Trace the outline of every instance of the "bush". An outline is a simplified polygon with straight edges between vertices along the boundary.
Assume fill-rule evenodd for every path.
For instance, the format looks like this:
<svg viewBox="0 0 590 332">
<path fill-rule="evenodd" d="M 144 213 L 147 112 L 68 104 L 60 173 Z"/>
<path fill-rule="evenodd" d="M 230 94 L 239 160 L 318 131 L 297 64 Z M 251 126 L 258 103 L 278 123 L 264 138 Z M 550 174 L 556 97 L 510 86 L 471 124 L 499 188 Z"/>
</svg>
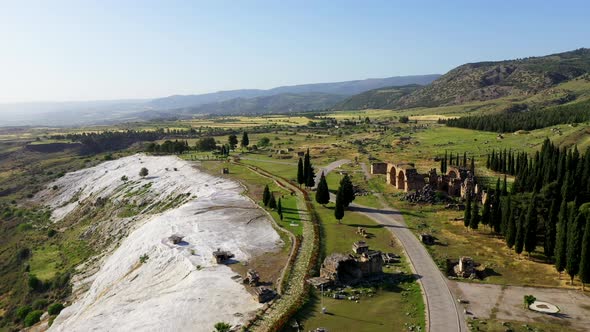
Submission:
<svg viewBox="0 0 590 332">
<path fill-rule="evenodd" d="M 121 178 L 121 180 L 125 182 L 126 181 L 128 181 L 128 177 L 125 175 L 124 174 Z"/>
<path fill-rule="evenodd" d="M 27 315 L 32 311 L 32 308 L 30 306 L 26 305 L 18 308 L 16 312 L 16 316 L 18 319 L 19 320 L 24 320 Z"/>
<path fill-rule="evenodd" d="M 44 299 L 37 299 L 39 300 L 35 300 L 32 305 L 33 309 L 38 310 L 42 310 L 46 308 L 48 304 L 48 301 Z"/>
<path fill-rule="evenodd" d="M 55 236 L 57 232 L 53 229 L 49 229 L 47 235 L 47 236 L 51 238 L 51 237 Z"/>
<path fill-rule="evenodd" d="M 44 312 L 40 310 L 36 310 L 27 314 L 27 315 L 24 320 L 24 323 L 25 327 L 29 327 L 39 322 L 41 317 L 43 313 Z"/>
<path fill-rule="evenodd" d="M 18 261 L 22 261 L 27 259 L 31 256 L 31 252 L 29 248 L 22 248 L 18 250 L 17 255 L 17 259 Z"/>
<path fill-rule="evenodd" d="M 44 289 L 44 287 L 43 282 L 34 275 L 29 275 L 28 284 L 31 289 L 35 291 L 43 291 Z"/>
<path fill-rule="evenodd" d="M 54 316 L 59 314 L 64 308 L 63 304 L 59 303 L 55 303 L 49 306 L 48 311 L 49 315 Z"/>
</svg>

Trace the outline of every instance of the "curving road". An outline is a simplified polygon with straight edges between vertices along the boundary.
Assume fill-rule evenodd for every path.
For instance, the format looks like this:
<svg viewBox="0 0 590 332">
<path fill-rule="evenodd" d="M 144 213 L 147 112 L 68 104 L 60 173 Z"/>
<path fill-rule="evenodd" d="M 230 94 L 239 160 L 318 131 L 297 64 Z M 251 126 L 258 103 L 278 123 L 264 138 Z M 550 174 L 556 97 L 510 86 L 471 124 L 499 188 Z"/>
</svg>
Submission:
<svg viewBox="0 0 590 332">
<path fill-rule="evenodd" d="M 333 162 L 326 166 L 322 168 L 316 172 L 314 189 L 316 188 L 320 180 L 322 172 L 327 177 L 328 173 L 337 168 L 341 166 L 351 162 L 350 160 L 346 159 L 342 159 Z"/>
<path fill-rule="evenodd" d="M 361 213 L 387 227 L 403 246 L 408 258 L 422 288 L 425 300 L 426 311 L 427 330 L 431 332 L 441 332 L 468 331 L 463 313 L 450 290 L 448 282 L 417 237 L 413 234 L 404 222 L 402 214 L 397 210 L 389 208 L 378 209 L 362 206 L 354 203 L 350 206 L 352 211 Z M 325 175 L 334 168 L 325 167 Z M 339 162 L 345 163 L 349 160 L 342 160 L 328 165 L 330 166 Z M 378 195 L 383 206 L 387 206 L 380 195 Z M 366 167 L 362 168 L 367 171 Z"/>
</svg>

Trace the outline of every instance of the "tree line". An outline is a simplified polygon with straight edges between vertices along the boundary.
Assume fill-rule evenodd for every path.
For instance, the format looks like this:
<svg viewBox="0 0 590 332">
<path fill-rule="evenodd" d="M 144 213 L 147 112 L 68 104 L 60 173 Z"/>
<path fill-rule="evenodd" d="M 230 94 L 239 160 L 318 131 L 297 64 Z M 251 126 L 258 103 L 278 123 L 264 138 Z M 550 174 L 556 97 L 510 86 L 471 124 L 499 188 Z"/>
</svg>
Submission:
<svg viewBox="0 0 590 332">
<path fill-rule="evenodd" d="M 439 119 L 438 123 L 446 124 L 446 126 L 503 133 L 521 130 L 531 130 L 538 129 L 560 124 L 569 124 L 590 121 L 590 101 L 584 101 L 571 104 L 562 105 L 538 109 L 529 110 L 528 106 L 520 107 L 512 107 L 513 111 L 508 111 L 503 113 L 463 117 L 446 119 Z"/>
<path fill-rule="evenodd" d="M 461 158 L 458 152 L 455 156 L 452 151 L 449 156 L 449 153 L 445 149 L 445 156 L 440 158 L 440 169 L 442 174 L 447 173 L 449 165 L 458 167 L 462 167 L 467 168 L 468 160 L 466 151 Z M 475 168 L 473 156 L 470 161 L 469 169 L 473 172 Z"/>
<path fill-rule="evenodd" d="M 490 192 L 484 204 L 481 217 L 473 210 L 479 210 L 478 203 L 467 201 L 464 218 L 466 226 L 476 229 L 479 223 L 490 225 L 493 231 L 503 236 L 507 246 L 519 255 L 524 251 L 530 255 L 540 245 L 543 249 L 543 254 L 547 260 L 552 261 L 560 275 L 564 270 L 568 274 L 572 283 L 576 274 L 584 284 L 590 282 L 590 147 L 583 156 L 574 145 L 572 149 L 559 148 L 546 139 L 540 150 L 531 157 L 524 153 L 515 154 L 507 152 L 495 153 L 494 163 L 490 154 L 490 167 L 514 172 L 515 178 L 512 188 L 509 192 L 505 183 L 502 189 L 498 178 L 495 190 Z"/>
</svg>

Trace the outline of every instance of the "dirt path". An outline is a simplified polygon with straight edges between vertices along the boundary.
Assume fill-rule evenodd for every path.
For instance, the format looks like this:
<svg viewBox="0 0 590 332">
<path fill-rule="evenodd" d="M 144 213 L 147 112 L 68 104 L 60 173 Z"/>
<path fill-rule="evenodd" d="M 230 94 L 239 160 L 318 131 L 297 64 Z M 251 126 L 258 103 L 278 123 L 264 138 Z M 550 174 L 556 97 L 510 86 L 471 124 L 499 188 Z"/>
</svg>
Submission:
<svg viewBox="0 0 590 332">
<path fill-rule="evenodd" d="M 433 332 L 468 331 L 462 309 L 458 305 L 449 288 L 448 281 L 442 274 L 424 247 L 417 238 L 408 228 L 403 219 L 401 212 L 391 208 L 375 209 L 352 203 L 350 207 L 352 211 L 361 213 L 381 224 L 386 226 L 401 243 L 411 263 L 412 270 L 419 277 L 418 281 L 422 288 L 425 301 L 427 330 Z M 382 197 L 378 196 L 382 205 L 387 206 Z M 349 161 L 340 160 L 341 164 Z M 368 172 L 365 166 L 363 171 Z M 339 164 L 335 162 L 331 164 Z"/>
<path fill-rule="evenodd" d="M 590 325 L 590 297 L 577 290 L 550 288 L 507 286 L 458 282 L 449 282 L 454 293 L 460 298 L 469 302 L 465 307 L 471 316 L 479 318 L 531 322 L 542 322 L 555 324 L 581 331 L 587 330 Z M 558 306 L 561 311 L 555 315 L 544 314 L 524 309 L 523 302 L 524 295 L 533 295 L 540 301 L 545 301 Z"/>
</svg>

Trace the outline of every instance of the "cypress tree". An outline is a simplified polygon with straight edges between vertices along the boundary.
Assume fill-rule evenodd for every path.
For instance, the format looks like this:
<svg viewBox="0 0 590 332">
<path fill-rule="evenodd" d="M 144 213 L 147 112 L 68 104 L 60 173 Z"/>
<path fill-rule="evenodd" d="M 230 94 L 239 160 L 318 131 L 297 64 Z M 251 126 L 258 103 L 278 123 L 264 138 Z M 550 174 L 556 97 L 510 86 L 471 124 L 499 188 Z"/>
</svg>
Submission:
<svg viewBox="0 0 590 332">
<path fill-rule="evenodd" d="M 459 166 L 459 153 L 457 153 L 456 158 L 456 160 L 455 165 L 458 166 Z"/>
<path fill-rule="evenodd" d="M 471 216 L 471 197 L 468 193 L 467 198 L 464 214 L 464 226 L 469 228 Z"/>
<path fill-rule="evenodd" d="M 323 172 L 322 173 L 317 187 L 316 196 L 316 202 L 324 206 L 330 201 L 330 195 L 329 190 L 326 179 Z"/>
<path fill-rule="evenodd" d="M 545 227 L 544 252 L 545 256 L 549 258 L 553 257 L 554 253 L 556 237 L 556 232 L 558 217 L 559 210 L 557 204 L 557 199 L 553 198 L 551 202 L 549 213 L 549 215 L 543 218 Z"/>
<path fill-rule="evenodd" d="M 263 202 L 264 206 L 268 206 L 270 200 L 271 194 L 268 185 L 266 185 L 263 192 Z"/>
<path fill-rule="evenodd" d="M 507 180 L 507 178 L 505 174 L 504 177 L 503 184 L 502 195 L 507 195 L 508 191 Z"/>
<path fill-rule="evenodd" d="M 478 226 L 480 221 L 479 206 L 477 202 L 478 201 L 475 201 L 472 210 L 472 214 L 469 225 L 471 229 L 476 230 L 478 229 Z"/>
<path fill-rule="evenodd" d="M 277 207 L 277 203 L 273 193 L 270 193 L 270 197 L 268 203 L 268 207 L 272 209 L 276 209 Z"/>
<path fill-rule="evenodd" d="M 463 165 L 461 166 L 466 167 L 467 167 L 467 157 L 466 152 L 464 152 L 463 159 Z"/>
<path fill-rule="evenodd" d="M 522 253 L 524 245 L 524 231 L 525 215 L 524 211 L 521 211 L 517 225 L 516 235 L 515 240 L 515 252 L 519 255 Z"/>
<path fill-rule="evenodd" d="M 503 235 L 506 237 L 508 227 L 508 223 L 511 212 L 512 213 L 511 208 L 512 210 L 511 203 L 511 195 L 508 195 L 504 201 L 503 200 L 502 217 L 502 223 L 501 221 L 502 226 L 501 227 Z"/>
<path fill-rule="evenodd" d="M 564 198 L 560 206 L 558 222 L 557 227 L 556 237 L 556 241 L 554 253 L 555 257 L 555 266 L 560 275 L 564 271 L 566 263 L 567 239 L 568 218 L 567 213 L 567 204 Z"/>
<path fill-rule="evenodd" d="M 344 217 L 344 200 L 342 188 L 339 188 L 336 197 L 334 213 L 335 218 L 339 221 L 337 222 L 340 223 L 342 218 Z"/>
<path fill-rule="evenodd" d="M 282 205 L 281 198 L 279 198 L 277 205 L 277 212 L 281 221 L 283 220 L 283 216 Z"/>
<path fill-rule="evenodd" d="M 506 232 L 505 237 L 507 246 L 511 249 L 514 247 L 516 240 L 517 227 L 515 217 L 515 213 L 516 209 L 515 208 L 507 211 L 508 216 L 506 222 Z M 510 202 L 507 203 L 510 204 Z"/>
<path fill-rule="evenodd" d="M 490 223 L 495 233 L 503 233 L 502 226 L 502 217 L 503 219 L 502 211 L 501 196 L 500 198 L 501 193 L 500 184 L 500 179 L 498 178 L 496 183 L 496 187 L 494 193 L 492 204 L 491 220 Z"/>
<path fill-rule="evenodd" d="M 536 194 L 534 193 L 528 206 L 524 229 L 524 246 L 525 250 L 528 254 L 529 258 L 531 253 L 536 248 L 537 240 L 537 228 L 536 203 Z"/>
<path fill-rule="evenodd" d="M 345 207 L 348 207 L 352 202 L 355 198 L 353 185 L 348 174 L 345 174 L 343 178 L 341 179 L 340 183 L 340 187 L 342 191 L 344 200 L 343 203 Z"/>
<path fill-rule="evenodd" d="M 304 172 L 303 161 L 301 157 L 300 157 L 298 162 L 297 171 L 297 182 L 300 186 L 304 184 L 305 184 L 305 179 Z"/>
<path fill-rule="evenodd" d="M 571 281 L 571 285 L 573 285 L 574 276 L 579 273 L 580 257 L 582 246 L 582 237 L 584 232 L 585 220 L 583 213 L 578 213 L 575 218 L 570 218 L 570 222 L 568 225 L 568 233 L 566 257 L 566 269 Z M 575 209 L 571 209 L 570 213 L 575 216 Z"/>
<path fill-rule="evenodd" d="M 315 175 L 313 167 L 311 163 L 311 162 L 309 150 L 308 148 L 304 159 L 304 171 L 305 185 L 309 188 L 313 187 L 315 184 Z"/>
<path fill-rule="evenodd" d="M 247 148 L 249 145 L 249 140 L 247 132 L 244 131 L 242 136 L 241 145 L 242 148 Z"/>
<path fill-rule="evenodd" d="M 582 291 L 584 291 L 584 287 L 586 283 L 590 282 L 590 220 L 586 214 L 584 230 L 584 234 L 582 240 L 582 247 L 580 263 L 579 272 L 579 277 L 582 283 Z"/>
<path fill-rule="evenodd" d="M 491 198 L 489 198 L 489 193 L 484 202 L 483 207 L 481 218 L 481 223 L 485 226 L 492 226 L 490 222 L 491 220 L 491 212 L 490 207 L 491 209 L 491 203 L 490 205 Z"/>
<path fill-rule="evenodd" d="M 471 162 L 470 169 L 473 175 L 474 173 L 475 175 L 475 165 L 474 158 L 472 155 L 471 160 Z"/>
</svg>

